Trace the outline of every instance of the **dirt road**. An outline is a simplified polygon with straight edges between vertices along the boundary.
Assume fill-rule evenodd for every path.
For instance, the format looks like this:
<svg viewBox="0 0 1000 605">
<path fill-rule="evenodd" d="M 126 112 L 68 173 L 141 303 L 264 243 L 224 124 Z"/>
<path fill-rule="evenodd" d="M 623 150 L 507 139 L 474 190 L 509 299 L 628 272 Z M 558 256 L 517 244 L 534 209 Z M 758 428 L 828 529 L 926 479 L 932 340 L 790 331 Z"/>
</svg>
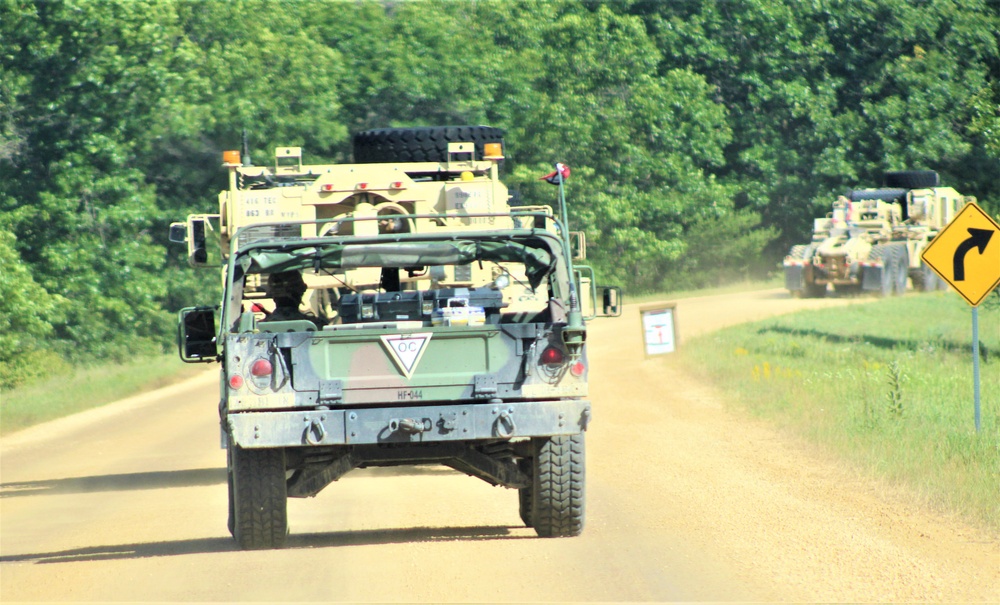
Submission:
<svg viewBox="0 0 1000 605">
<path fill-rule="evenodd" d="M 1000 601 L 1000 542 L 959 523 L 930 515 L 771 430 L 723 410 L 719 393 L 686 377 L 669 357 L 644 361 L 637 312 L 631 307 L 622 319 L 593 321 L 590 335 L 594 421 L 588 434 L 587 525 L 583 537 L 541 540 L 519 522 L 516 491 L 495 488 L 450 470 L 357 470 L 312 499 L 289 501 L 291 535 L 284 551 L 238 552 L 226 530 L 225 454 L 220 448 L 216 419 L 217 375 L 213 372 L 167 389 L 6 437 L 0 449 L 0 601 L 381 601 L 385 602 L 664 601 Z M 810 306 L 845 304 L 839 300 L 798 301 L 777 290 L 680 301 L 678 312 L 681 339 L 719 327 Z"/>
</svg>

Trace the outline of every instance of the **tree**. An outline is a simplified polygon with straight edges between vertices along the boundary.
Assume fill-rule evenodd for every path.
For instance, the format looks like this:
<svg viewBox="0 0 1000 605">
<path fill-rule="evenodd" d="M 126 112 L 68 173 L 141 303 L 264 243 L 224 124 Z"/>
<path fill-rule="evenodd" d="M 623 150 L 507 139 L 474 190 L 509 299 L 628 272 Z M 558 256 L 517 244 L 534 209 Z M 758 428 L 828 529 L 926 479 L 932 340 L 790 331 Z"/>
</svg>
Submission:
<svg viewBox="0 0 1000 605">
<path fill-rule="evenodd" d="M 0 293 L 0 389 L 9 389 L 61 366 L 61 358 L 46 350 L 45 342 L 54 332 L 53 324 L 63 321 L 64 308 L 67 301 L 57 295 L 52 295 L 33 280 L 28 269 L 22 262 L 15 248 L 15 235 L 9 231 L 0 230 Z"/>
</svg>

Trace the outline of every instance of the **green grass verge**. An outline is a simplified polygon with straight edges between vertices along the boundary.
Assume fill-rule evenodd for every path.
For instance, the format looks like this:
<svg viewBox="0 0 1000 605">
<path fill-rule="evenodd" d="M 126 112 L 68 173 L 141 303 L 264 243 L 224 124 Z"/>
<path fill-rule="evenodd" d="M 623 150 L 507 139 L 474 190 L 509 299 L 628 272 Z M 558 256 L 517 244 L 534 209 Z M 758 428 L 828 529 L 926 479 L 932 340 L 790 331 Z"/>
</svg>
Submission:
<svg viewBox="0 0 1000 605">
<path fill-rule="evenodd" d="M 182 363 L 175 354 L 150 357 L 141 357 L 125 363 L 101 365 L 67 370 L 59 375 L 41 379 L 24 386 L 0 393 L 0 435 L 4 435 L 33 425 L 95 407 L 146 391 L 161 387 L 194 375 L 204 370 L 204 366 Z"/>
<path fill-rule="evenodd" d="M 988 357 L 981 361 L 981 431 L 974 431 L 974 413 L 971 308 L 953 294 L 935 293 L 874 302 L 870 304 L 811 311 L 734 327 L 688 341 L 678 359 L 691 371 L 719 385 L 744 410 L 796 434 L 850 462 L 870 475 L 900 486 L 937 509 L 958 514 L 995 532 L 1000 532 L 1000 506 L 997 501 L 1000 476 L 1000 305 L 993 302 L 980 308 L 980 338 Z"/>
</svg>

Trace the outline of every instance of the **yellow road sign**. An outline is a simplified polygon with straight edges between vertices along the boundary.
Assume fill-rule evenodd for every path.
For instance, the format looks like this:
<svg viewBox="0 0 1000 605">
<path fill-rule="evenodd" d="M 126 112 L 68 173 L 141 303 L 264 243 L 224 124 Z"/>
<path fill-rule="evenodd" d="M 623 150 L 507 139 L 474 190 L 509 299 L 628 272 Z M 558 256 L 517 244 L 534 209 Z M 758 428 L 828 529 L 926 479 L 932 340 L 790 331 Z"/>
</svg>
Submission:
<svg viewBox="0 0 1000 605">
<path fill-rule="evenodd" d="M 975 203 L 968 203 L 942 230 L 925 249 L 921 256 L 924 262 L 930 267 L 971 305 L 976 307 L 1000 282 L 1000 225 Z"/>
</svg>

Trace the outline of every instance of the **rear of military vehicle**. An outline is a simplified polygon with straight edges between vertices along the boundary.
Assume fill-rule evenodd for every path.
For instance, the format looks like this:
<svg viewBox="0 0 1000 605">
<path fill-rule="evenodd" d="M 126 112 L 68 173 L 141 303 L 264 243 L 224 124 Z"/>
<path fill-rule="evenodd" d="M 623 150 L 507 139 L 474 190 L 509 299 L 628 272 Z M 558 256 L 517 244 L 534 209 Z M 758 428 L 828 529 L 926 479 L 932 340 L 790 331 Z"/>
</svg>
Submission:
<svg viewBox="0 0 1000 605">
<path fill-rule="evenodd" d="M 427 259 L 446 264 L 470 258 L 496 266 L 497 281 L 465 288 L 436 287 L 428 281 L 416 283 L 427 288 L 368 292 L 336 291 L 333 317 L 270 322 L 258 318 L 249 299 L 242 298 L 239 280 L 231 284 L 225 323 L 223 416 L 230 453 L 231 525 L 243 548 L 279 547 L 285 535 L 285 497 L 310 497 L 355 467 L 441 463 L 493 484 L 521 490 L 521 517 L 542 536 L 574 536 L 582 530 L 584 515 L 584 434 L 592 412 L 587 396 L 586 354 L 578 333 L 560 314 L 570 284 L 558 240 L 546 232 L 520 235 L 469 236 L 459 242 L 410 240 L 402 243 L 363 244 L 364 264 L 383 272 L 428 273 Z M 238 256 L 231 266 L 236 274 L 242 258 L 255 257 L 250 269 L 303 270 L 307 278 L 342 269 L 356 246 L 344 244 L 340 255 L 322 253 L 323 245 L 311 243 L 307 248 L 256 248 L 256 255 Z M 513 294 L 503 292 L 513 279 L 524 282 L 517 298 L 539 297 L 534 306 L 511 306 Z M 522 256 L 544 264 L 533 270 L 516 261 Z M 524 240 L 525 249 L 508 248 Z"/>
<path fill-rule="evenodd" d="M 548 207 L 508 208 L 506 189 L 496 176 L 502 153 L 496 129 L 475 128 L 392 129 L 363 133 L 354 154 L 370 162 L 385 162 L 404 152 L 415 163 L 305 166 L 299 148 L 279 148 L 275 169 L 241 166 L 235 157 L 224 164 L 230 169 L 230 189 L 220 195 L 220 235 L 227 264 L 222 307 L 183 310 L 179 338 L 184 360 L 222 362 L 220 414 L 229 460 L 229 528 L 242 548 L 280 548 L 287 534 L 287 497 L 310 497 L 355 468 L 440 463 L 495 485 L 518 489 L 521 519 L 542 537 L 574 536 L 584 525 L 584 434 L 592 414 L 587 395 L 586 333 L 580 297 L 591 315 L 619 315 L 619 288 L 597 287 L 590 269 L 574 267 L 567 234 Z M 291 277 L 301 284 L 302 306 L 282 309 L 274 285 Z M 187 240 L 192 259 L 200 253 L 197 229 L 201 216 L 189 219 Z"/>
</svg>

